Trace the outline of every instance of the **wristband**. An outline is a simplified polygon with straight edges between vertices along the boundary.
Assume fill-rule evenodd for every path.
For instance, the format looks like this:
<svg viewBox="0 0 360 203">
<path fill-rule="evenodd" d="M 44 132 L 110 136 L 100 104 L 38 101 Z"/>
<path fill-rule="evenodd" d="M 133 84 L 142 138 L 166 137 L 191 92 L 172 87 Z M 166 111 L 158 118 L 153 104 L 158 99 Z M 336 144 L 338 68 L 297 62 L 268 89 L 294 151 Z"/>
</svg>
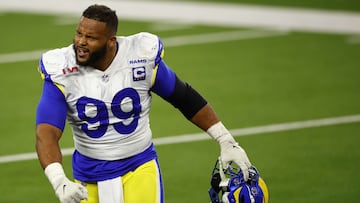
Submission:
<svg viewBox="0 0 360 203">
<path fill-rule="evenodd" d="M 208 134 L 214 139 L 218 142 L 221 143 L 225 141 L 235 142 L 234 138 L 232 137 L 230 133 L 226 128 L 220 120 L 219 122 L 211 126 L 207 131 Z"/>
<path fill-rule="evenodd" d="M 54 163 L 52 163 L 47 166 L 44 171 L 48 179 L 55 190 L 61 183 L 61 179 L 65 178 L 66 177 L 62 166 L 60 163 L 56 162 Z"/>
</svg>

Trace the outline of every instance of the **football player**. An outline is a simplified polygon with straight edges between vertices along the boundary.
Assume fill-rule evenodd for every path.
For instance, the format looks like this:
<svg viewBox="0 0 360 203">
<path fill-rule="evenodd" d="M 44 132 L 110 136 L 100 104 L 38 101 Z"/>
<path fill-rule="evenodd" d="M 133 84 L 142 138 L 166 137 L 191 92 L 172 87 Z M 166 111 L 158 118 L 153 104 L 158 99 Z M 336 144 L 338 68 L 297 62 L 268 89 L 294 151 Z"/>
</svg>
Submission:
<svg viewBox="0 0 360 203">
<path fill-rule="evenodd" d="M 149 115 L 151 103 L 151 92 L 155 93 L 178 109 L 187 119 L 206 132 L 220 144 L 221 161 L 225 167 L 231 160 L 239 165 L 244 173 L 244 178 L 247 179 L 250 162 L 245 152 L 238 144 L 219 119 L 209 103 L 187 83 L 182 81 L 163 60 L 164 52 L 163 44 L 157 36 L 149 33 L 140 33 L 130 36 L 116 36 L 118 21 L 115 11 L 103 5 L 91 5 L 83 12 L 76 30 L 73 43 L 67 47 L 51 50 L 43 54 L 39 63 L 39 71 L 44 81 L 42 93 L 37 109 L 36 118 L 36 148 L 40 163 L 57 196 L 62 203 L 78 202 L 101 203 L 135 203 L 139 202 L 156 203 L 164 202 L 164 189 L 156 151 L 152 142 L 152 134 L 149 123 Z M 72 128 L 75 148 L 72 159 L 74 181 L 69 180 L 64 172 L 59 142 L 64 130 L 66 119 Z"/>
</svg>

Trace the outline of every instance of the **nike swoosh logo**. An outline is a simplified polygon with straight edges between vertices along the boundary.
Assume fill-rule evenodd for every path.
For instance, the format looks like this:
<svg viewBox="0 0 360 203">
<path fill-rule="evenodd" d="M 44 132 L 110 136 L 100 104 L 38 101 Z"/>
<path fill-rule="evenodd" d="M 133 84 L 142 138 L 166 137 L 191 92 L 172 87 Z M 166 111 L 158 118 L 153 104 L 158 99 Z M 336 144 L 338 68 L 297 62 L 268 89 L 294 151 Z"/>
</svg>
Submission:
<svg viewBox="0 0 360 203">
<path fill-rule="evenodd" d="M 65 192 L 65 187 L 68 185 L 64 184 L 66 185 L 63 185 L 63 195 Z"/>
</svg>

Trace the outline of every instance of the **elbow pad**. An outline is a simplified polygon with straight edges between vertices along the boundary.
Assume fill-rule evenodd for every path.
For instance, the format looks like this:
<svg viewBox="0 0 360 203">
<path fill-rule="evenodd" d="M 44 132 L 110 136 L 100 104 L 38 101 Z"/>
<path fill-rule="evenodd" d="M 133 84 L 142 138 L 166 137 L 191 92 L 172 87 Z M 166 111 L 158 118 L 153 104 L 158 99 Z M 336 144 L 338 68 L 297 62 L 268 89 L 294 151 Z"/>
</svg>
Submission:
<svg viewBox="0 0 360 203">
<path fill-rule="evenodd" d="M 183 115 L 189 120 L 203 107 L 207 104 L 207 102 L 196 90 L 192 88 L 189 84 L 182 81 L 177 77 L 176 78 L 175 85 L 173 93 L 168 97 L 164 98 L 164 99 L 170 103 L 175 107 L 180 110 Z"/>
</svg>

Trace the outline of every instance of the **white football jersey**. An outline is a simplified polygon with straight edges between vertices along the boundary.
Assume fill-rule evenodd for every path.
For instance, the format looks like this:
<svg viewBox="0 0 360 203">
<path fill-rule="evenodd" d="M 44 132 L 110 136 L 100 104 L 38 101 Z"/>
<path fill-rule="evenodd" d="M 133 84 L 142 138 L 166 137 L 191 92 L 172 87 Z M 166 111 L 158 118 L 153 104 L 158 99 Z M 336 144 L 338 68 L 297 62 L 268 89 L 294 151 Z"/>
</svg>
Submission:
<svg viewBox="0 0 360 203">
<path fill-rule="evenodd" d="M 162 46 L 157 36 L 147 33 L 141 33 L 126 37 L 117 37 L 118 47 L 118 52 L 111 65 L 104 72 L 91 67 L 81 66 L 77 65 L 73 45 L 64 48 L 52 50 L 43 54 L 42 61 L 45 71 L 64 94 L 68 106 L 67 115 L 67 119 L 72 128 L 75 143 L 75 147 L 81 154 L 95 159 L 106 160 L 113 160 L 126 158 L 132 156 L 141 152 L 151 145 L 152 134 L 150 129 L 149 120 L 149 114 L 151 102 L 150 89 L 156 74 L 155 71 L 155 60 L 161 58 Z"/>
</svg>

